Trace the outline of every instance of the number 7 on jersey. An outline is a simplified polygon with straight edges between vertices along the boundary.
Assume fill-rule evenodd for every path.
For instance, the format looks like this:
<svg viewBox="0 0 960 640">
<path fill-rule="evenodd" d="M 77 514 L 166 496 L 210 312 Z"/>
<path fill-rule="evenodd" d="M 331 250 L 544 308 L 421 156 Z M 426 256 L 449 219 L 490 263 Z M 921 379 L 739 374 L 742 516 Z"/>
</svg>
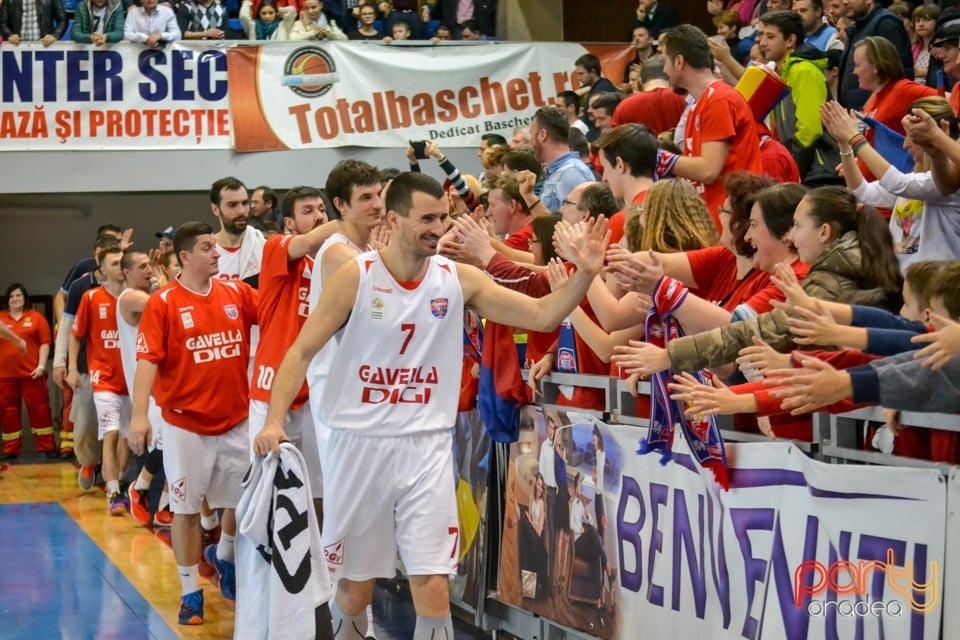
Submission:
<svg viewBox="0 0 960 640">
<path fill-rule="evenodd" d="M 413 323 L 403 323 L 400 328 L 402 332 L 406 332 L 407 334 L 399 351 L 399 355 L 403 355 L 406 351 L 415 333 L 416 325 Z"/>
</svg>

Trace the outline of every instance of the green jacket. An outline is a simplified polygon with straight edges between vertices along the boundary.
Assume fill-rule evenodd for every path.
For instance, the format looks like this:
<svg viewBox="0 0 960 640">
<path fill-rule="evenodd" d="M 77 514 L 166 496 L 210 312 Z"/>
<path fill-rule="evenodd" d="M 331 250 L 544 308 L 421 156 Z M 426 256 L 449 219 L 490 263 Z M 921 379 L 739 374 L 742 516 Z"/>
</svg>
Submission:
<svg viewBox="0 0 960 640">
<path fill-rule="evenodd" d="M 77 4 L 75 12 L 74 22 L 71 32 L 71 37 L 74 42 L 87 44 L 91 44 L 91 34 L 93 30 L 92 9 L 90 0 L 83 0 Z M 105 27 L 103 31 L 108 43 L 114 43 L 122 41 L 124 36 L 124 29 L 125 13 L 123 7 L 123 3 L 118 0 L 108 0 L 106 5 L 107 17 Z"/>
<path fill-rule="evenodd" d="M 778 352 L 787 352 L 797 347 L 787 325 L 787 314 L 779 310 L 774 310 L 755 317 L 691 336 L 680 338 L 669 342 L 667 347 L 672 369 L 677 373 L 716 367 L 733 362 L 741 349 L 752 345 L 752 336 L 758 336 Z M 862 291 L 861 246 L 855 230 L 845 234 L 824 252 L 811 267 L 802 285 L 806 293 L 818 299 L 871 306 L 885 306 L 889 293 L 875 289 Z"/>
<path fill-rule="evenodd" d="M 827 65 L 827 55 L 811 45 L 803 44 L 787 56 L 779 71 L 781 79 L 788 85 L 790 92 L 772 111 L 779 141 L 786 146 L 797 163 L 803 183 L 821 184 L 836 176 L 835 168 L 840 161 L 836 144 L 824 130 L 820 119 L 820 106 L 829 100 L 828 87 L 824 73 Z"/>
</svg>

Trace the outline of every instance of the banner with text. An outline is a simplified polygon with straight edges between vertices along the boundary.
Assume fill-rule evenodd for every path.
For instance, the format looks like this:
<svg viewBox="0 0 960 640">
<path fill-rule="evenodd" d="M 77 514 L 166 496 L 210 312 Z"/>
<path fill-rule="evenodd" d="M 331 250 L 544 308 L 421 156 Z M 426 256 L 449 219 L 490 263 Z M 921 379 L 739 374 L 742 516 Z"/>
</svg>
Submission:
<svg viewBox="0 0 960 640">
<path fill-rule="evenodd" d="M 509 140 L 513 128 L 527 125 L 538 107 L 554 103 L 557 93 L 581 86 L 574 70 L 574 60 L 588 51 L 600 56 L 605 74 L 617 81 L 633 53 L 628 45 L 583 45 L 568 43 L 501 43 L 472 46 L 415 47 L 336 42 L 332 43 L 285 43 L 267 47 L 234 47 L 228 51 L 231 111 L 236 134 L 235 145 L 238 152 L 346 146 L 407 147 L 408 140 L 428 138 L 449 146 L 476 146 L 483 133 L 500 133 Z"/>
<path fill-rule="evenodd" d="M 0 150 L 55 150 L 59 151 L 145 149 L 230 149 L 230 118 L 228 103 L 226 50 L 203 44 L 177 43 L 162 49 L 149 49 L 131 42 L 97 47 L 59 42 L 44 49 L 39 43 L 0 48 Z"/>
<path fill-rule="evenodd" d="M 603 424 L 586 415 L 548 410 L 522 428 L 519 441 L 512 445 L 498 591 L 500 600 L 603 638 L 649 637 L 819 639 L 837 638 L 933 640 L 939 638 L 944 575 L 946 488 L 937 470 L 825 464 L 811 460 L 789 442 L 727 444 L 731 491 L 724 493 L 698 473 L 685 442 L 678 441 L 672 462 L 661 466 L 659 456 L 634 453 L 646 429 Z"/>
</svg>

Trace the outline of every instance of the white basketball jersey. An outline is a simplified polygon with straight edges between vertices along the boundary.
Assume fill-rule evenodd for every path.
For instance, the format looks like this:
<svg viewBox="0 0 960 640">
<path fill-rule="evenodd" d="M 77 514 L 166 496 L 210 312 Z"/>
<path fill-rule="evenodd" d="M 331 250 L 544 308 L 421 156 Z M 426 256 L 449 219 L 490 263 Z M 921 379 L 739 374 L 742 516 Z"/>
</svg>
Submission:
<svg viewBox="0 0 960 640">
<path fill-rule="evenodd" d="M 412 289 L 405 288 L 389 273 L 378 252 L 368 252 L 356 257 L 360 270 L 358 291 L 350 317 L 343 330 L 330 367 L 338 375 L 328 377 L 324 386 L 320 410 L 322 423 L 332 429 L 354 430 L 369 436 L 397 436 L 447 429 L 455 424 L 463 357 L 462 341 L 464 301 L 455 263 L 441 256 L 432 256 L 423 279 Z"/>
<path fill-rule="evenodd" d="M 134 290 L 129 288 L 121 292 L 117 299 L 116 315 L 118 332 L 118 340 L 124 377 L 126 385 L 128 396 L 133 399 L 133 385 L 137 364 L 137 344 L 138 325 L 131 325 L 126 322 L 120 310 L 120 301 L 124 295 Z"/>
<path fill-rule="evenodd" d="M 217 244 L 217 250 L 220 255 L 218 262 L 219 272 L 217 277 L 221 279 L 239 279 L 241 270 L 240 257 L 241 252 L 239 248 L 228 249 L 224 248 Z"/>
<path fill-rule="evenodd" d="M 322 290 L 322 262 L 325 252 L 332 246 L 339 244 L 346 244 L 351 246 L 359 253 L 364 253 L 347 236 L 341 233 L 334 233 L 324 243 L 316 254 L 307 301 L 311 314 L 317 306 Z M 337 336 L 334 336 L 314 357 L 309 364 L 306 375 L 306 379 L 311 395 L 322 392 L 322 386 L 315 389 L 325 381 L 334 352 L 337 346 Z"/>
</svg>

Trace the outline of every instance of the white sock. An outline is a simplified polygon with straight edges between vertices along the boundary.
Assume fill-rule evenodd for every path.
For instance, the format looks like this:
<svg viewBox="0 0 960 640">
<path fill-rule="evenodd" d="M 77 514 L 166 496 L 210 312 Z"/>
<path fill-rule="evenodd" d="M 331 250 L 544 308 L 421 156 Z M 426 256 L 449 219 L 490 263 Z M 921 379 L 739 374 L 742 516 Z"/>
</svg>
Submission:
<svg viewBox="0 0 960 640">
<path fill-rule="evenodd" d="M 182 590 L 182 596 L 199 590 L 199 576 L 198 565 L 187 566 L 177 565 L 178 572 L 180 577 Z"/>
<path fill-rule="evenodd" d="M 366 615 L 368 623 L 366 634 L 366 638 L 371 638 L 374 640 L 376 640 L 375 628 L 374 623 L 372 604 L 366 608 Z"/>
<path fill-rule="evenodd" d="M 165 489 L 162 493 L 160 497 L 158 506 L 158 510 L 163 510 L 169 508 L 169 492 Z"/>
<path fill-rule="evenodd" d="M 106 482 L 106 493 L 108 498 L 115 493 L 119 493 L 119 480 L 111 480 Z"/>
<path fill-rule="evenodd" d="M 217 546 L 217 558 L 223 561 L 230 562 L 234 562 L 234 544 L 235 538 L 226 534 L 221 531 L 219 542 Z"/>
<path fill-rule="evenodd" d="M 149 489 L 150 485 L 150 481 L 145 479 L 142 472 L 137 478 L 134 484 L 134 488 L 138 491 L 144 491 Z"/>
<path fill-rule="evenodd" d="M 213 511 L 211 515 L 208 516 L 201 513 L 200 520 L 201 527 L 205 530 L 210 531 L 216 528 L 219 524 L 219 517 L 217 512 Z"/>
</svg>

